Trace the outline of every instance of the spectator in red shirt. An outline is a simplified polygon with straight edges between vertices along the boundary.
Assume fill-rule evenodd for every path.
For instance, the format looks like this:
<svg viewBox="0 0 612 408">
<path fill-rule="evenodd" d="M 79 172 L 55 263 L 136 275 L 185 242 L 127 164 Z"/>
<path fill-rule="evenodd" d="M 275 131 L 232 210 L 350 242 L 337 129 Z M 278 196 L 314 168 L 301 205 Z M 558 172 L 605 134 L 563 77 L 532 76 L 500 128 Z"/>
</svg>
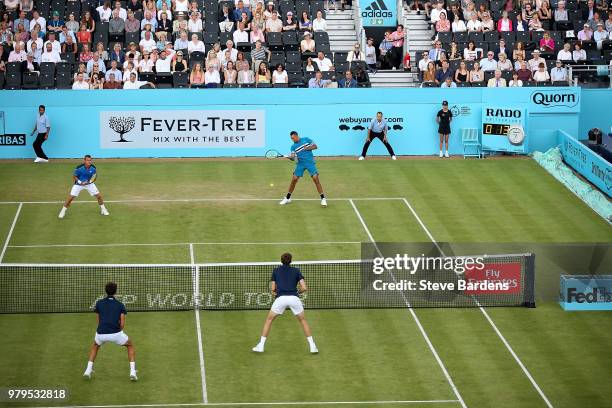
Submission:
<svg viewBox="0 0 612 408">
<path fill-rule="evenodd" d="M 403 59 L 403 65 L 404 71 L 411 71 L 411 58 L 409 52 L 406 52 Z"/>
<path fill-rule="evenodd" d="M 516 71 L 518 75 L 518 79 L 519 79 L 524 82 L 523 83 L 527 81 L 531 81 L 532 77 L 532 73 L 528 66 L 527 62 L 523 62 L 520 69 Z"/>
<path fill-rule="evenodd" d="M 503 10 L 502 14 L 502 18 L 500 18 L 497 22 L 497 31 L 500 32 L 506 32 L 513 31 L 513 22 L 508 17 L 508 12 Z"/>
<path fill-rule="evenodd" d="M 545 32 L 542 39 L 540 40 L 539 45 L 540 49 L 544 52 L 553 52 L 555 49 L 555 43 L 553 39 L 550 36 L 548 32 Z"/>
<path fill-rule="evenodd" d="M 441 12 L 439 16 L 439 20 L 436 22 L 435 26 L 436 32 L 450 32 L 451 30 L 451 24 L 449 20 L 448 20 L 445 12 Z"/>
<path fill-rule="evenodd" d="M 76 34 L 77 39 L 79 43 L 91 43 L 91 32 L 87 30 L 86 24 L 82 23 L 80 27 L 80 31 Z"/>
<path fill-rule="evenodd" d="M 83 46 L 82 50 L 79 57 L 79 61 L 82 62 L 86 62 L 90 61 L 93 57 L 93 53 L 91 52 L 89 43 L 84 43 Z"/>
<path fill-rule="evenodd" d="M 103 87 L 103 89 L 121 89 L 123 84 L 115 79 L 115 75 L 111 73 L 108 80 L 104 82 Z"/>
</svg>

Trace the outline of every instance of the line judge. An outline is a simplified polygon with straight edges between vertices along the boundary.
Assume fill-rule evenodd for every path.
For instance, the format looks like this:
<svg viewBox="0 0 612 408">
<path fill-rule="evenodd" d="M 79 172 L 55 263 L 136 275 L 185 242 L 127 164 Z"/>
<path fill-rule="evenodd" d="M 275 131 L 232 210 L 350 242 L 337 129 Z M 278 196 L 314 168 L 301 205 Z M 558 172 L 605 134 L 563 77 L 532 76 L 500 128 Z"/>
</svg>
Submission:
<svg viewBox="0 0 612 408">
<path fill-rule="evenodd" d="M 47 156 L 44 152 L 42 148 L 42 144 L 48 139 L 51 127 L 49 119 L 46 113 L 46 109 L 44 105 L 40 105 L 38 110 L 38 114 L 34 128 L 31 134 L 33 136 L 36 132 L 37 136 L 33 144 L 33 148 L 35 152 L 36 156 L 35 163 L 45 163 L 49 161 Z"/>
<path fill-rule="evenodd" d="M 383 112 L 377 112 L 376 116 L 371 122 L 368 129 L 368 134 L 360 156 L 358 160 L 364 160 L 367 154 L 368 149 L 373 139 L 376 138 L 380 139 L 387 149 L 390 156 L 392 160 L 396 160 L 396 157 L 392 147 L 388 141 L 387 135 L 388 127 L 387 121 L 383 117 Z"/>
</svg>

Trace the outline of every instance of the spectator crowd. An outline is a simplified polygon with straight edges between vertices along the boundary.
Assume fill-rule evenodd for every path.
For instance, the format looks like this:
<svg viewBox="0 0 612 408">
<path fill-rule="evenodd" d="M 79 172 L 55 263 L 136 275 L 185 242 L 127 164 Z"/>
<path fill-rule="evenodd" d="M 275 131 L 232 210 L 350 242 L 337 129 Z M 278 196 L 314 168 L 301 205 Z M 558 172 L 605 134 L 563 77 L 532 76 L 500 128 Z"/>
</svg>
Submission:
<svg viewBox="0 0 612 408">
<path fill-rule="evenodd" d="M 4 0 L 0 28 L 0 73 L 8 88 L 15 89 L 34 83 L 42 88 L 103 89 L 136 89 L 142 87 L 184 87 L 287 86 L 291 84 L 313 87 L 352 87 L 368 85 L 367 66 L 358 46 L 350 52 L 331 53 L 325 15 L 327 4 L 319 0 L 242 0 L 228 1 L 206 0 L 133 0 L 112 2 L 105 0 Z M 345 2 L 338 3 L 343 9 Z"/>
<path fill-rule="evenodd" d="M 327 31 L 326 9 L 331 4 L 322 0 L 129 0 L 111 2 L 106 0 L 4 0 L 1 10 L 0 29 L 0 84 L 14 90 L 34 83 L 44 88 L 103 89 L 136 89 L 142 87 L 251 87 L 301 85 L 315 88 L 369 86 L 369 76 L 379 69 L 410 69 L 410 56 L 403 51 L 407 32 L 401 24 L 388 31 L 377 45 L 372 38 L 346 52 L 331 53 Z M 609 0 L 413 0 L 406 6 L 425 14 L 434 31 L 432 49 L 417 55 L 418 71 L 424 86 L 486 86 L 497 87 L 569 82 L 568 64 L 608 63 L 612 55 L 612 11 Z"/>
<path fill-rule="evenodd" d="M 612 53 L 612 10 L 609 0 L 499 0 L 484 1 L 480 0 L 435 1 L 429 2 L 415 0 L 408 5 L 411 9 L 425 12 L 435 33 L 431 49 L 418 56 L 418 70 L 424 86 L 458 87 L 465 86 L 513 87 L 547 83 L 568 84 L 569 78 L 568 65 L 593 64 L 610 64 Z"/>
</svg>

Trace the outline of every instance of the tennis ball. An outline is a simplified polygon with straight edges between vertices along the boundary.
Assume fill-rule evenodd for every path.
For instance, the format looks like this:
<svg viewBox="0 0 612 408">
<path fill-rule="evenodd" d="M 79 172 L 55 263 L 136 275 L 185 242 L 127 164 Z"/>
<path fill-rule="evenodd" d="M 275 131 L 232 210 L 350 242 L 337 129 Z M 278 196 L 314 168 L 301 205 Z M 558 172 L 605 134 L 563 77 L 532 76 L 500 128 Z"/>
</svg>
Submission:
<svg viewBox="0 0 612 408">
<path fill-rule="evenodd" d="M 274 184 L 272 183 L 270 183 L 270 187 L 274 187 Z"/>
</svg>

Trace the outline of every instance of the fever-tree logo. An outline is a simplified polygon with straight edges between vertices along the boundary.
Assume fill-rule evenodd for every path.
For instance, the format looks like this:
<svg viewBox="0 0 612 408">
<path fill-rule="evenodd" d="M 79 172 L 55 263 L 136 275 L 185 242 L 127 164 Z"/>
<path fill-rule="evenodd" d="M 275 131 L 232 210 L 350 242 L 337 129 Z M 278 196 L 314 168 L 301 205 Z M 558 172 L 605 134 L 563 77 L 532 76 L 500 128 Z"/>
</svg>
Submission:
<svg viewBox="0 0 612 408">
<path fill-rule="evenodd" d="M 120 139 L 113 142 L 132 142 L 125 139 L 124 136 L 125 134 L 130 132 L 135 126 L 135 118 L 131 116 L 127 117 L 117 117 L 113 116 L 109 118 L 109 127 L 119 135 Z"/>
</svg>

